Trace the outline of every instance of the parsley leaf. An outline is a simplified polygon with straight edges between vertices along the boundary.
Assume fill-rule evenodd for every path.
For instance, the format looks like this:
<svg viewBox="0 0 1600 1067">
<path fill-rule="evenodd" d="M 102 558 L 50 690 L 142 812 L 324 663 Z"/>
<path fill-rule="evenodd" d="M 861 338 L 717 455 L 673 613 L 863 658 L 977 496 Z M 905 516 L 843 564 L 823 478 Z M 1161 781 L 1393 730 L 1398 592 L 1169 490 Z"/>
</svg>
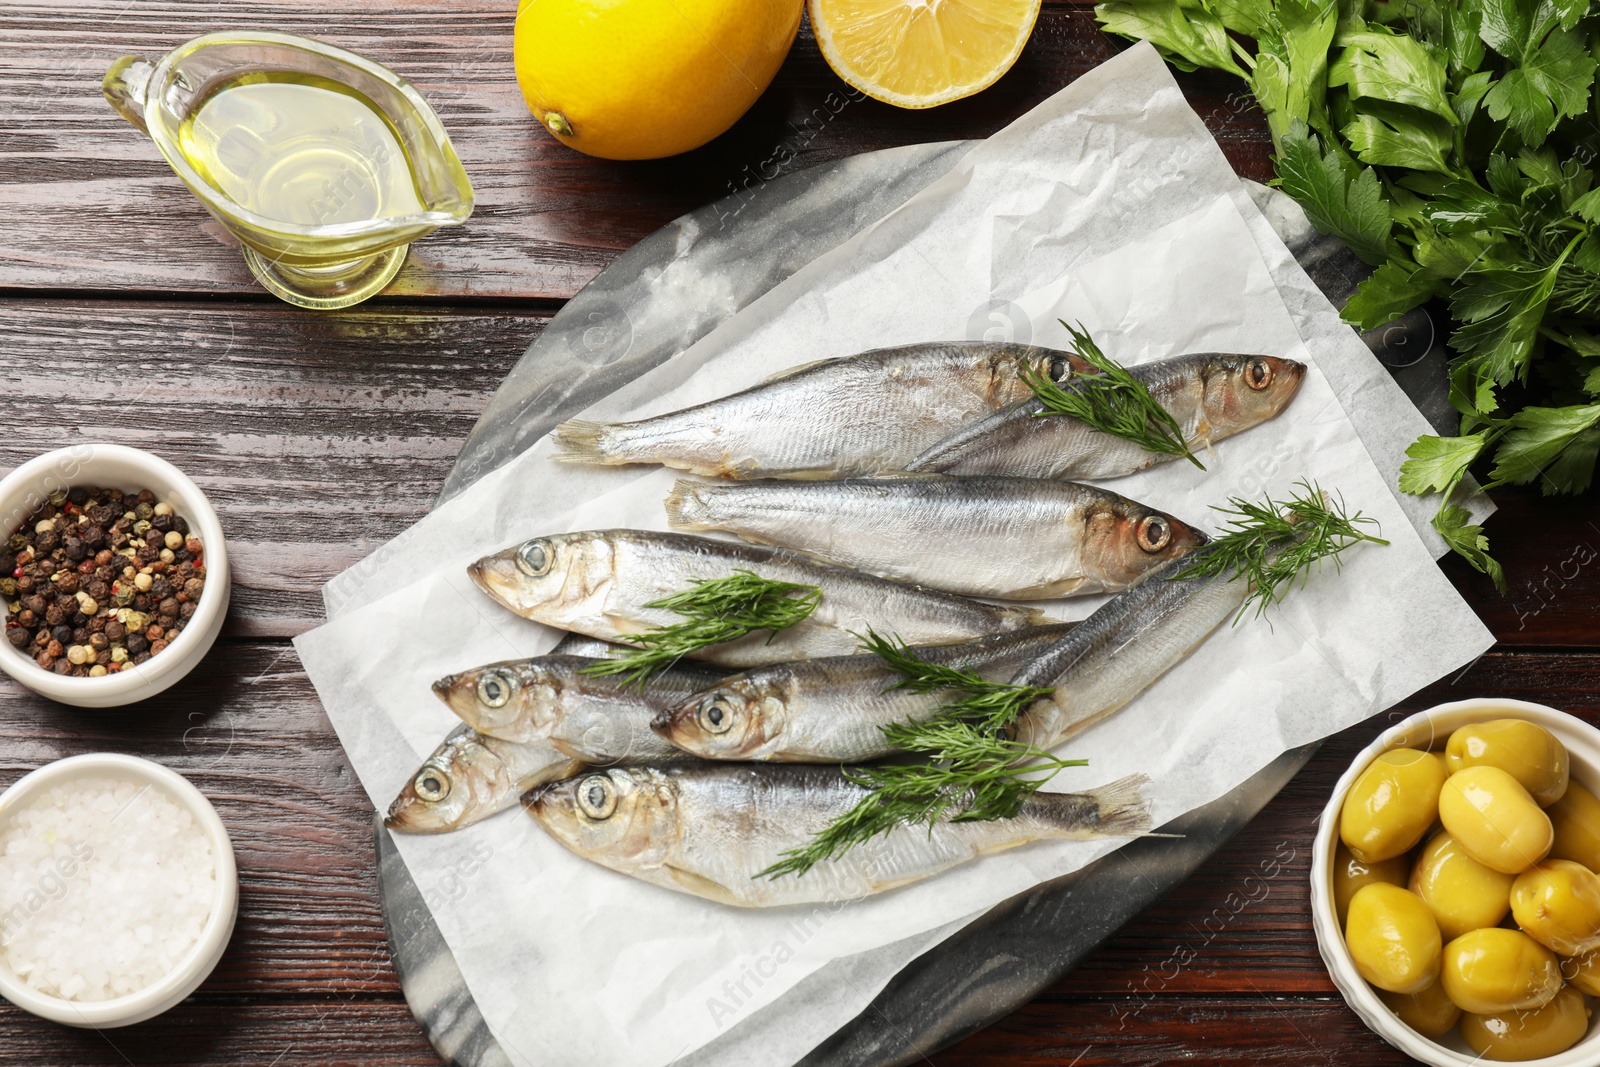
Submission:
<svg viewBox="0 0 1600 1067">
<path fill-rule="evenodd" d="M 1407 450 L 1408 459 L 1401 467 L 1398 482 L 1401 491 L 1409 494 L 1425 495 L 1431 492 L 1448 492 L 1453 489 L 1482 450 L 1487 440 L 1486 433 L 1457 437 L 1442 437 L 1427 435 L 1418 438 Z"/>
<path fill-rule="evenodd" d="M 1280 141 L 1277 159 L 1278 185 L 1302 205 L 1315 228 L 1344 240 L 1358 256 L 1370 263 L 1380 264 L 1388 258 L 1393 245 L 1391 236 L 1392 220 L 1374 171 L 1342 158 L 1336 148 L 1324 149 L 1320 140 L 1301 123 L 1295 123 Z"/>
<path fill-rule="evenodd" d="M 1379 267 L 1377 271 L 1360 284 L 1343 308 L 1342 315 L 1344 321 L 1364 331 L 1376 329 L 1393 321 L 1406 312 L 1420 304 L 1433 294 L 1435 282 L 1421 270 L 1410 266 L 1399 260 L 1392 260 Z"/>
<path fill-rule="evenodd" d="M 1171 63 L 1186 71 L 1207 67 L 1224 70 L 1245 79 L 1248 75 L 1235 60 L 1232 44 L 1221 19 L 1204 8 L 1183 6 L 1174 0 L 1112 0 L 1095 5 L 1096 17 L 1106 31 L 1139 40 L 1147 40 L 1154 44 Z"/>
<path fill-rule="evenodd" d="M 1481 370 L 1481 377 L 1501 386 L 1524 375 L 1538 338 L 1539 327 L 1554 287 L 1561 262 L 1544 269 L 1523 266 L 1491 268 L 1471 271 L 1450 300 L 1452 314 L 1462 323 L 1451 338 L 1451 345 L 1463 356 L 1464 364 Z"/>
<path fill-rule="evenodd" d="M 1482 14 L 1481 37 L 1491 48 L 1514 64 L 1485 97 L 1485 105 L 1492 119 L 1507 122 L 1530 147 L 1542 144 L 1561 118 L 1582 115 L 1587 108 L 1590 89 L 1596 73 L 1596 59 L 1590 54 L 1582 34 L 1560 27 L 1567 17 L 1549 0 L 1534 4 L 1524 0 L 1478 0 Z"/>
<path fill-rule="evenodd" d="M 1476 569 L 1490 577 L 1499 591 L 1504 594 L 1507 588 L 1502 568 L 1488 553 L 1488 541 L 1483 533 L 1481 525 L 1470 524 L 1470 514 L 1465 508 L 1458 506 L 1447 506 L 1440 509 L 1431 523 L 1449 547 Z"/>
<path fill-rule="evenodd" d="M 1515 414 L 1495 456 L 1497 462 L 1491 476 L 1499 482 L 1524 485 L 1540 477 L 1545 495 L 1582 492 L 1591 484 L 1596 456 L 1600 451 L 1600 404 L 1559 408 L 1525 407 Z"/>
<path fill-rule="evenodd" d="M 1344 126 L 1342 133 L 1359 159 L 1368 165 L 1398 167 L 1450 174 L 1452 170 L 1445 157 L 1452 147 L 1451 134 L 1436 121 L 1393 122 L 1374 114 L 1360 112 L 1354 121 Z"/>
<path fill-rule="evenodd" d="M 1334 0 L 1279 0 L 1270 18 L 1261 28 L 1255 69 L 1251 81 L 1252 90 L 1265 113 L 1275 144 L 1279 143 L 1297 120 L 1319 129 L 1327 129 L 1324 101 L 1329 51 L 1338 22 L 1338 8 Z"/>
<path fill-rule="evenodd" d="M 1443 66 L 1423 43 L 1412 37 L 1382 28 L 1362 26 L 1357 29 L 1345 29 L 1339 33 L 1335 42 L 1344 49 L 1329 69 L 1327 82 L 1329 86 L 1346 86 L 1353 100 L 1375 100 L 1418 108 L 1453 124 L 1458 120 L 1446 94 L 1446 73 Z"/>
</svg>

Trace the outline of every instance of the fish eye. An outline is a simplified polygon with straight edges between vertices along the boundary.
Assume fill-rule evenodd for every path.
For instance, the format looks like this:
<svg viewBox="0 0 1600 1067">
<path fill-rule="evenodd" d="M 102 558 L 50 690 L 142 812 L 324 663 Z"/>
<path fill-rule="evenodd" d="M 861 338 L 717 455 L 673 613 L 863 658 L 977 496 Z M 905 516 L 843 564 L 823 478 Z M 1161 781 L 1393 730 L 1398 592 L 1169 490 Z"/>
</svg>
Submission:
<svg viewBox="0 0 1600 1067">
<path fill-rule="evenodd" d="M 727 698 L 719 695 L 711 697 L 702 703 L 698 716 L 701 727 L 711 734 L 721 734 L 726 732 L 732 727 L 736 713 L 734 706 Z"/>
<path fill-rule="evenodd" d="M 1244 372 L 1244 379 L 1249 388 L 1256 391 L 1262 391 L 1272 384 L 1274 373 L 1271 365 L 1263 359 L 1253 359 L 1246 366 Z"/>
<path fill-rule="evenodd" d="M 413 790 L 420 799 L 429 803 L 438 803 L 449 796 L 451 789 L 451 781 L 448 775 L 435 767 L 424 767 L 418 774 L 413 783 Z"/>
<path fill-rule="evenodd" d="M 494 670 L 485 673 L 478 681 L 476 689 L 477 699 L 488 708 L 500 708 L 508 703 L 516 689 L 516 681 L 509 673 L 499 670 Z"/>
<path fill-rule="evenodd" d="M 1069 357 L 1064 353 L 1051 356 L 1049 367 L 1049 376 L 1051 380 L 1059 384 L 1072 377 L 1072 365 Z"/>
<path fill-rule="evenodd" d="M 617 796 L 614 784 L 607 775 L 593 775 L 579 783 L 577 794 L 577 803 L 584 815 L 596 820 L 605 820 L 613 814 L 617 805 Z"/>
<path fill-rule="evenodd" d="M 518 569 L 530 577 L 541 577 L 550 571 L 553 561 L 553 556 L 542 540 L 534 540 L 526 543 L 517 550 L 515 560 Z"/>
<path fill-rule="evenodd" d="M 1165 518 L 1155 515 L 1150 515 L 1141 520 L 1137 529 L 1137 540 L 1140 548 L 1149 554 L 1161 551 L 1171 543 L 1172 535 L 1171 525 Z"/>
</svg>

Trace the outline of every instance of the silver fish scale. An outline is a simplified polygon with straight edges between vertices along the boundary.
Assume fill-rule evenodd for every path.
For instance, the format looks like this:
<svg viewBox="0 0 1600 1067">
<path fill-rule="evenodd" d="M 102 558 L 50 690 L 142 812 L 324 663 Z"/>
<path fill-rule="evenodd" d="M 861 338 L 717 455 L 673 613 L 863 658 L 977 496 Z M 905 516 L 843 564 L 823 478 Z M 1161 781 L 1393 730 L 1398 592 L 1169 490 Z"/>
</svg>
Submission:
<svg viewBox="0 0 1600 1067">
<path fill-rule="evenodd" d="M 1017 629 L 1043 619 L 1034 611 L 985 604 L 952 594 L 872 576 L 783 550 L 669 534 L 609 531 L 615 549 L 614 580 L 608 599 L 609 610 L 620 618 L 634 618 L 644 626 L 668 625 L 678 617 L 665 609 L 640 609 L 642 603 L 689 587 L 692 580 L 723 578 L 736 569 L 749 569 L 765 578 L 821 586 L 824 595 L 811 617 L 773 636 L 763 632 L 705 650 L 704 658 L 732 666 L 747 666 L 789 659 L 850 653 L 858 648 L 857 634 L 873 627 L 895 633 L 910 644 L 940 644 Z"/>
<path fill-rule="evenodd" d="M 564 457 L 614 463 L 657 463 L 702 474 L 739 478 L 784 475 L 836 476 L 897 468 L 956 429 L 1031 393 L 1015 373 L 1020 365 L 1048 367 L 1058 352 L 1033 346 L 987 342 L 912 344 L 809 365 L 726 397 L 651 419 L 599 427 L 596 455 L 585 455 L 576 440 L 589 429 L 583 424 L 567 424 L 556 432 L 570 450 Z"/>
<path fill-rule="evenodd" d="M 847 811 L 866 793 L 835 768 L 773 765 L 746 768 L 728 765 L 670 768 L 658 772 L 671 784 L 674 797 L 674 840 L 665 844 L 663 883 L 689 889 L 691 879 L 674 880 L 673 871 L 685 872 L 724 887 L 730 902 L 761 907 L 857 898 L 936 874 L 979 855 L 1047 837 L 1077 839 L 1099 835 L 1101 806 L 1091 794 L 1037 794 L 1015 819 L 964 823 L 941 822 L 933 827 L 902 827 L 814 867 L 803 876 L 753 877 L 782 858 L 783 852 L 802 847 L 833 819 Z M 648 878 L 652 872 L 629 869 L 625 862 L 618 869 Z"/>
<path fill-rule="evenodd" d="M 1188 579 L 1168 578 L 1201 559 L 1210 550 L 1203 548 L 1191 556 L 1174 561 L 1130 590 L 1117 595 L 1011 679 L 1013 685 L 1054 686 L 1054 694 L 1032 705 L 1018 721 L 1018 739 L 1046 749 L 1126 705 L 1240 609 L 1251 587 L 1247 580 L 1232 580 L 1226 575 Z"/>
<path fill-rule="evenodd" d="M 1006 475 L 1031 478 L 1113 478 L 1128 475 L 1176 457 L 1144 451 L 1139 445 L 1099 431 L 1075 419 L 1054 416 L 1038 417 L 1043 403 L 1031 397 L 971 425 L 927 450 L 906 466 L 905 470 L 967 475 Z M 1217 353 L 1198 353 L 1149 362 L 1128 370 L 1174 418 L 1191 448 L 1200 448 L 1255 425 L 1204 426 L 1205 369 L 1212 360 L 1235 357 Z"/>
<path fill-rule="evenodd" d="M 1120 590 L 1168 556 L 1138 551 L 1136 520 L 1156 511 L 1105 489 L 1073 482 L 993 476 L 954 477 L 932 475 L 819 482 L 768 481 L 727 484 L 680 482 L 668 499 L 669 519 L 677 529 L 723 529 L 751 541 L 815 552 L 847 566 L 966 595 L 1032 599 Z M 1093 523 L 1110 515 L 1125 521 Z M 1186 528 L 1166 515 L 1174 531 Z"/>
<path fill-rule="evenodd" d="M 709 686 L 683 708 L 675 739 L 708 758 L 769 760 L 792 762 L 860 762 L 888 755 L 891 751 L 882 733 L 883 726 L 928 715 L 952 695 L 947 692 L 919 693 L 893 686 L 903 677 L 875 654 L 863 654 L 792 662 L 753 669 Z M 1064 623 L 1007 633 L 960 644 L 912 649 L 916 656 L 931 663 L 976 671 L 990 680 L 1001 681 L 1053 644 L 1077 624 Z M 760 716 L 764 742 L 724 753 L 715 747 L 716 736 L 705 734 L 693 711 L 718 693 L 743 706 L 743 714 Z"/>
</svg>

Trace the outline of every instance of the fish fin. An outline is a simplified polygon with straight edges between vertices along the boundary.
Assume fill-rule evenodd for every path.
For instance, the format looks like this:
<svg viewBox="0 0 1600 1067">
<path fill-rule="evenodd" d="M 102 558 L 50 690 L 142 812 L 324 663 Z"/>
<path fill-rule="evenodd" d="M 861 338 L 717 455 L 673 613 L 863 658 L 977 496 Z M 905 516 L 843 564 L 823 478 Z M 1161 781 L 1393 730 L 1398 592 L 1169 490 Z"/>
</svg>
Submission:
<svg viewBox="0 0 1600 1067">
<path fill-rule="evenodd" d="M 1006 613 L 1007 619 L 1015 624 L 1016 629 L 1039 626 L 1060 624 L 1060 620 L 1045 613 L 1042 609 L 1017 605 L 1005 605 L 1002 610 Z"/>
<path fill-rule="evenodd" d="M 804 362 L 777 372 L 763 379 L 760 384 L 767 384 L 797 375 L 803 372 L 828 363 L 835 362 L 833 357 Z"/>
<path fill-rule="evenodd" d="M 583 420 L 570 420 L 557 426 L 553 435 L 565 451 L 554 454 L 553 458 L 559 461 L 578 463 L 613 465 L 623 465 L 629 461 L 609 453 L 604 439 L 611 426 L 607 424 Z"/>
<path fill-rule="evenodd" d="M 707 488 L 706 483 L 683 479 L 676 481 L 664 504 L 669 525 L 675 529 L 701 531 L 718 529 L 717 525 L 707 520 L 707 507 L 700 490 Z"/>
<path fill-rule="evenodd" d="M 674 882 L 685 891 L 700 897 L 736 906 L 750 906 L 749 902 L 733 893 L 729 888 L 714 880 L 698 873 L 670 864 L 664 864 L 662 868 Z"/>
<path fill-rule="evenodd" d="M 1099 807 L 1098 832 L 1100 836 L 1124 836 L 1141 835 L 1150 830 L 1152 824 L 1149 809 L 1149 802 L 1143 791 L 1150 781 L 1146 774 L 1133 774 L 1085 793 L 1095 799 Z"/>
</svg>

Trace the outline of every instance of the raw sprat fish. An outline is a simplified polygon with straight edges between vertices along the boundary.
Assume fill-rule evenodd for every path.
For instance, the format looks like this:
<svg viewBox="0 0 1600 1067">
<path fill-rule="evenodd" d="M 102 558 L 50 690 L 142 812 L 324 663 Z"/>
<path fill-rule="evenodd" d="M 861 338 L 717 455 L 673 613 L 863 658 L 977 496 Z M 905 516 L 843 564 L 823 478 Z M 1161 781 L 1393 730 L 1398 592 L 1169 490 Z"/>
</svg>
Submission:
<svg viewBox="0 0 1600 1067">
<path fill-rule="evenodd" d="M 998 475 L 1046 479 L 1065 478 L 1098 479 L 1122 477 L 1177 457 L 1145 450 L 1139 444 L 1107 434 L 1073 418 L 1039 415 L 1044 406 L 1038 399 L 1026 399 L 964 428 L 923 452 L 907 465 L 905 470 L 967 475 Z M 1127 368 L 1176 421 L 1190 450 L 1199 450 L 1272 419 L 1290 403 L 1305 377 L 1306 365 L 1290 359 L 1268 356 L 1198 353 L 1154 361 Z"/>
<path fill-rule="evenodd" d="M 1222 623 L 1238 614 L 1251 592 L 1251 582 L 1226 573 L 1190 578 L 1177 576 L 1210 550 L 1204 547 L 1185 559 L 1174 561 L 1131 589 L 1116 595 L 1010 679 L 1012 685 L 1054 687 L 1053 694 L 1032 704 L 1016 722 L 1015 739 L 1045 750 L 1120 709 L 1188 655 Z"/>
<path fill-rule="evenodd" d="M 742 568 L 763 578 L 818 587 L 823 591 L 819 605 L 810 616 L 778 633 L 756 632 L 738 640 L 693 651 L 694 657 L 730 667 L 745 667 L 802 658 L 848 654 L 857 649 L 856 633 L 874 627 L 891 630 L 911 644 L 946 644 L 1051 621 L 1034 609 L 986 604 L 944 592 L 866 574 L 788 550 L 726 542 L 682 534 L 627 530 L 603 530 L 539 537 L 470 565 L 469 574 L 486 593 L 517 614 L 537 622 L 607 640 L 616 640 L 675 622 L 675 614 L 646 604 L 690 588 L 693 580 L 717 580 Z"/>
<path fill-rule="evenodd" d="M 1205 535 L 1174 517 L 1101 488 L 1077 483 L 1001 477 L 926 476 L 860 478 L 830 482 L 758 481 L 723 485 L 680 479 L 665 502 L 669 520 L 676 529 L 728 531 L 753 542 L 810 551 L 851 567 L 960 594 L 1013 599 L 1037 599 L 1120 591 L 1166 561 L 1182 556 L 1205 542 Z"/>
<path fill-rule="evenodd" d="M 566 450 L 555 459 L 607 465 L 658 464 L 707 476 L 832 478 L 896 469 L 963 426 L 1033 394 L 1018 372 L 1025 369 L 1061 382 L 1094 369 L 1074 354 L 1034 346 L 993 342 L 919 343 L 803 365 L 740 392 L 675 412 L 634 422 L 605 424 L 575 420 L 556 427 L 556 439 Z"/>
<path fill-rule="evenodd" d="M 815 865 L 801 877 L 763 877 L 788 851 L 802 847 L 832 819 L 849 811 L 867 792 L 838 767 L 776 764 L 693 763 L 675 766 L 614 768 L 580 775 L 531 791 L 523 800 L 528 812 L 570 851 L 610 869 L 668 889 L 735 906 L 764 907 L 853 899 L 918 881 L 985 854 L 1044 839 L 1084 840 L 1141 834 L 1151 826 L 1142 776 L 1134 776 L 1082 793 L 1037 793 L 1010 819 L 900 826 L 878 839 Z"/>
<path fill-rule="evenodd" d="M 486 736 L 517 743 L 549 743 L 569 756 L 597 766 L 625 762 L 656 762 L 681 755 L 651 729 L 652 720 L 693 694 L 716 684 L 725 673 L 702 665 L 680 664 L 654 675 L 641 687 L 618 676 L 595 677 L 584 672 L 598 660 L 581 656 L 549 655 L 527 660 L 496 663 L 447 677 L 433 684 L 435 693 L 467 724 Z"/>
<path fill-rule="evenodd" d="M 924 693 L 894 687 L 902 677 L 876 654 L 865 653 L 760 667 L 722 679 L 659 716 L 654 728 L 673 745 L 703 758 L 719 760 L 842 763 L 876 759 L 893 753 L 882 727 L 928 716 L 954 694 L 943 691 Z M 992 636 L 960 644 L 914 649 L 918 659 L 975 672 L 991 681 L 1003 681 L 1054 644 L 1077 624 L 1063 623 Z"/>
<path fill-rule="evenodd" d="M 390 807 L 384 825 L 401 833 L 434 834 L 458 830 L 513 806 L 527 790 L 577 774 L 585 765 L 546 743 L 519 744 L 482 736 L 465 725 L 456 729 L 420 767 Z"/>
</svg>

